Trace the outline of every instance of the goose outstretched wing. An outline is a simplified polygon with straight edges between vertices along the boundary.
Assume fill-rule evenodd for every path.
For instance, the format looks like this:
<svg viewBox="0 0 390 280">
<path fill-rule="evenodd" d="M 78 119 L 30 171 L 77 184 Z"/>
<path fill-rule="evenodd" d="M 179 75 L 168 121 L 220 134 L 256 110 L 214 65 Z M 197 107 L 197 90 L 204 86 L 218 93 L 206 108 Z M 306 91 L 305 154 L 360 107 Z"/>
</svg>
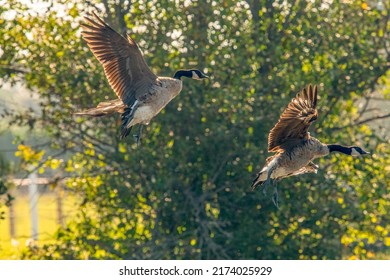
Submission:
<svg viewBox="0 0 390 280">
<path fill-rule="evenodd" d="M 317 119 L 318 113 L 316 108 L 317 102 L 317 87 L 309 85 L 306 90 L 304 89 L 293 98 L 284 111 L 275 125 L 270 132 L 268 139 L 268 151 L 275 152 L 282 150 L 287 150 L 299 144 L 304 140 L 309 138 L 308 130 L 312 122 L 313 122 Z"/>
<path fill-rule="evenodd" d="M 106 75 L 111 86 L 119 98 L 127 105 L 131 107 L 134 103 L 141 95 L 146 94 L 148 89 L 156 82 L 157 77 L 149 68 L 136 42 L 127 35 L 127 39 L 115 31 L 93 12 L 93 18 L 89 17 L 85 17 L 86 23 L 81 23 L 83 30 L 82 35 L 95 56 L 103 66 Z"/>
</svg>

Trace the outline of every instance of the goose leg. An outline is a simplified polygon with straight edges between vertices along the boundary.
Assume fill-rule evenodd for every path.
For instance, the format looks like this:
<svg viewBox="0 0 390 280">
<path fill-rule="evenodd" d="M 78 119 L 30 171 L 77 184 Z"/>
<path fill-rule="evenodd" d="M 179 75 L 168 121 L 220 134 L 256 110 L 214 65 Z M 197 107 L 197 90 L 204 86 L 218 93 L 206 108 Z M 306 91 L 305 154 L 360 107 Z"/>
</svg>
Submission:
<svg viewBox="0 0 390 280">
<path fill-rule="evenodd" d="M 279 209 L 278 191 L 277 190 L 277 179 L 274 179 L 273 184 L 274 182 L 273 186 L 274 184 L 274 190 L 272 200 L 275 206 Z"/>
<path fill-rule="evenodd" d="M 267 172 L 267 178 L 265 182 L 263 184 L 264 186 L 263 191 L 264 195 L 266 195 L 268 186 L 271 185 L 271 178 L 272 172 L 276 169 L 276 165 L 271 166 Z"/>
<path fill-rule="evenodd" d="M 271 181 L 269 177 L 268 176 L 266 180 L 263 184 L 263 194 L 266 195 L 267 195 L 267 190 L 269 185 L 271 185 Z"/>
<path fill-rule="evenodd" d="M 143 125 L 141 124 L 140 123 L 138 133 L 132 136 L 134 137 L 138 147 L 140 144 L 141 134 L 142 136 Z"/>
</svg>

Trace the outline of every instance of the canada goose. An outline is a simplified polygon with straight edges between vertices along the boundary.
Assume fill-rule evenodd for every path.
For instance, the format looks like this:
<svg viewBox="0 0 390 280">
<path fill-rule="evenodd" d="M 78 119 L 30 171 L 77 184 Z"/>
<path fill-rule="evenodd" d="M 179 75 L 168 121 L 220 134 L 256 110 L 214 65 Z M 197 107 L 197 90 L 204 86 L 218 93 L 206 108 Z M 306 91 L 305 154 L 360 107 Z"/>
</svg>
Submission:
<svg viewBox="0 0 390 280">
<path fill-rule="evenodd" d="M 317 119 L 318 113 L 316 108 L 317 102 L 317 87 L 309 85 L 306 90 L 304 89 L 293 98 L 284 111 L 276 124 L 269 133 L 268 142 L 268 151 L 277 153 L 267 158 L 265 165 L 252 183 L 252 189 L 261 184 L 265 185 L 263 190 L 266 194 L 266 189 L 272 178 L 274 181 L 273 203 L 278 207 L 278 197 L 276 185 L 276 181 L 286 177 L 307 173 L 317 173 L 318 167 L 311 160 L 327 155 L 332 152 L 339 152 L 353 156 L 360 156 L 368 153 L 361 148 L 356 146 L 348 147 L 336 144 L 324 144 L 315 138 L 310 136 L 308 130 L 312 122 Z"/>
<path fill-rule="evenodd" d="M 114 30 L 93 12 L 94 19 L 86 16 L 85 19 L 87 23 L 82 23 L 82 35 L 95 56 L 103 66 L 110 85 L 118 97 L 118 99 L 99 103 L 96 108 L 89 109 L 82 112 L 76 113 L 76 115 L 85 115 L 97 117 L 111 114 L 116 112 L 121 113 L 122 124 L 121 131 L 121 139 L 127 136 L 135 124 L 140 124 L 140 129 L 137 138 L 137 143 L 139 142 L 142 125 L 148 125 L 152 118 L 158 114 L 171 100 L 179 94 L 182 88 L 181 76 L 199 80 L 209 77 L 198 69 L 184 70 L 179 70 L 174 74 L 173 78 L 167 77 L 158 77 L 149 68 L 136 42 L 128 35 L 126 39 Z"/>
</svg>

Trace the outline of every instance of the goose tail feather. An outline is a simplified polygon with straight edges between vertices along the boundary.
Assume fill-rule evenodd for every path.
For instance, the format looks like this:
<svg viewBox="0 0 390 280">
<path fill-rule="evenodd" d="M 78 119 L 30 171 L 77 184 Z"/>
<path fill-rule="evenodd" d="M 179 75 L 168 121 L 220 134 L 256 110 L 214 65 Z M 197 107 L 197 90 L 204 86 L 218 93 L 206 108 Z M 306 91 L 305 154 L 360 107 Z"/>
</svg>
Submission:
<svg viewBox="0 0 390 280">
<path fill-rule="evenodd" d="M 98 117 L 108 115 L 115 113 L 123 113 L 125 108 L 125 106 L 122 101 L 119 98 L 118 100 L 114 100 L 102 102 L 98 104 L 96 108 L 93 108 L 85 110 L 80 112 L 77 112 L 73 115 L 83 116 L 87 116 Z"/>
</svg>

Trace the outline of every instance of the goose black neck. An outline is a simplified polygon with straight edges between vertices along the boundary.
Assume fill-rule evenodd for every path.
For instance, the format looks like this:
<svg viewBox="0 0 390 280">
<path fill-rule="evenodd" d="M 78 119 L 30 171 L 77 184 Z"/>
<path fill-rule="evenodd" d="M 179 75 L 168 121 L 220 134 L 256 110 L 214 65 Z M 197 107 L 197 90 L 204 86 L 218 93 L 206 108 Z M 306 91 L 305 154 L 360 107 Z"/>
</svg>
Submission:
<svg viewBox="0 0 390 280">
<path fill-rule="evenodd" d="M 339 152 L 349 155 L 351 155 L 352 151 L 352 148 L 343 146 L 341 145 L 335 144 L 331 144 L 326 146 L 329 148 L 329 153 L 335 152 Z"/>
<path fill-rule="evenodd" d="M 192 78 L 192 74 L 190 70 L 178 70 L 174 75 L 173 79 L 174 78 L 180 80 L 181 80 L 182 75 L 183 76 L 185 77 Z"/>
</svg>

